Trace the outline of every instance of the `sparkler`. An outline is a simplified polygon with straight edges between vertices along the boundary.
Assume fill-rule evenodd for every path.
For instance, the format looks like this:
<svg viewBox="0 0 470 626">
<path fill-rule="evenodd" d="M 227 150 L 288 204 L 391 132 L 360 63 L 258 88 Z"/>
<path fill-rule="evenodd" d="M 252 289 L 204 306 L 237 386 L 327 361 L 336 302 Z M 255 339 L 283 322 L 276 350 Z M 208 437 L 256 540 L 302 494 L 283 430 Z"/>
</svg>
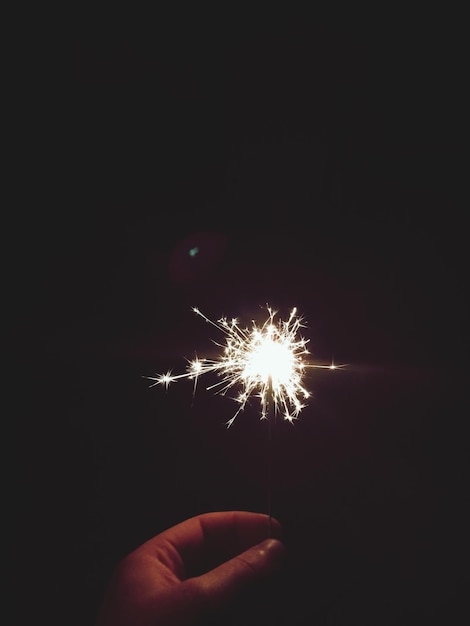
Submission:
<svg viewBox="0 0 470 626">
<path fill-rule="evenodd" d="M 215 342 L 222 351 L 217 359 L 202 358 L 189 361 L 186 373 L 173 375 L 171 371 L 155 377 L 145 377 L 155 382 L 151 386 L 162 385 L 168 388 L 171 383 L 184 378 L 194 380 L 194 394 L 200 376 L 212 372 L 217 374 L 220 380 L 206 388 L 224 395 L 233 388 L 239 388 L 238 393 L 234 399 L 240 407 L 227 423 L 227 427 L 231 426 L 240 412 L 243 411 L 250 398 L 258 397 L 261 408 L 261 419 L 268 419 L 268 435 L 270 449 L 272 440 L 272 417 L 280 413 L 284 419 L 292 423 L 305 406 L 305 402 L 311 395 L 304 385 L 303 378 L 307 368 L 329 369 L 333 370 L 343 366 L 314 364 L 306 360 L 308 354 L 307 345 L 308 341 L 301 336 L 300 329 L 304 326 L 302 318 L 297 315 L 297 309 L 293 307 L 287 320 L 275 320 L 277 312 L 267 306 L 268 317 L 260 327 L 253 320 L 251 328 L 242 328 L 236 318 L 229 321 L 224 317 L 215 322 L 202 313 L 197 307 L 193 308 L 194 312 L 225 335 L 225 344 Z M 268 479 L 268 535 L 271 536 L 271 460 L 269 456 Z"/>
<path fill-rule="evenodd" d="M 215 343 L 222 351 L 217 359 L 196 358 L 188 363 L 187 372 L 175 375 L 170 371 L 162 375 L 145 377 L 155 382 L 150 386 L 162 385 L 168 388 L 171 383 L 184 378 L 194 380 L 194 392 L 200 375 L 212 372 L 217 374 L 220 380 L 206 388 L 224 396 L 232 388 L 240 389 L 234 399 L 240 407 L 227 423 L 227 427 L 231 426 L 238 415 L 245 407 L 250 398 L 258 397 L 261 408 L 261 419 L 267 419 L 280 413 L 286 421 L 293 422 L 305 406 L 305 402 L 311 395 L 304 385 L 303 380 L 306 368 L 328 369 L 332 370 L 341 367 L 334 364 L 324 365 L 311 363 L 306 360 L 308 341 L 300 335 L 300 329 L 304 326 L 302 318 L 297 315 L 297 309 L 293 307 L 287 320 L 275 320 L 277 312 L 267 306 L 268 317 L 260 327 L 254 320 L 250 328 L 242 328 L 236 319 L 228 320 L 224 317 L 216 321 L 211 320 L 196 307 L 192 308 L 194 312 L 225 335 L 225 344 Z"/>
</svg>

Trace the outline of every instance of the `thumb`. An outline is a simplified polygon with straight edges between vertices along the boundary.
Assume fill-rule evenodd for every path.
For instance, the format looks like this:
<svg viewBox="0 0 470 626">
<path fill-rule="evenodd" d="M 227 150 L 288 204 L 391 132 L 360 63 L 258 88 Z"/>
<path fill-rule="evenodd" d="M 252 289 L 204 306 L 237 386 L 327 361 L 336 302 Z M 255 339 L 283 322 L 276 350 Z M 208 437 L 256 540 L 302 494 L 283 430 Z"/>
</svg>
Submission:
<svg viewBox="0 0 470 626">
<path fill-rule="evenodd" d="M 285 548 L 281 541 L 272 538 L 265 540 L 257 545 L 252 547 L 198 578 L 198 585 L 208 603 L 208 609 L 217 610 L 229 604 L 242 594 L 272 577 L 281 570 L 285 556 Z"/>
</svg>

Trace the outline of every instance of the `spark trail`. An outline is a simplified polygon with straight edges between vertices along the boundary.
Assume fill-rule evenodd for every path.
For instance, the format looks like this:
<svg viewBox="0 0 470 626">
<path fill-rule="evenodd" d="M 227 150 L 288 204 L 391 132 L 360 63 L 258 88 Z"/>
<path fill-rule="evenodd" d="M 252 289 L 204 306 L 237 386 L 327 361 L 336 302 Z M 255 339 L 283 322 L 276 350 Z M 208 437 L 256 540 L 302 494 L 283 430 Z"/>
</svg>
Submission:
<svg viewBox="0 0 470 626">
<path fill-rule="evenodd" d="M 311 395 L 304 385 L 303 380 L 306 368 L 329 369 L 337 369 L 344 366 L 315 364 L 306 360 L 309 353 L 307 347 L 308 341 L 301 336 L 300 329 L 304 326 L 302 318 L 297 315 L 297 309 L 293 307 L 287 320 L 276 319 L 277 312 L 267 306 L 267 320 L 260 326 L 253 320 L 250 328 L 244 328 L 240 326 L 237 319 L 228 320 L 224 317 L 214 322 L 194 306 L 193 311 L 225 336 L 225 343 L 215 343 L 221 350 L 219 357 L 214 359 L 204 358 L 196 358 L 188 363 L 187 372 L 175 375 L 170 371 L 161 375 L 145 377 L 155 382 L 150 386 L 163 385 L 168 388 L 171 383 L 184 378 L 193 380 L 195 389 L 200 376 L 210 373 L 216 373 L 220 380 L 206 388 L 223 395 L 233 389 L 237 390 L 234 400 L 239 404 L 239 408 L 227 424 L 229 428 L 251 398 L 255 397 L 259 399 L 261 410 L 261 419 L 267 419 L 271 413 L 279 414 L 286 420 L 293 422 L 305 406 L 305 402 Z"/>
</svg>

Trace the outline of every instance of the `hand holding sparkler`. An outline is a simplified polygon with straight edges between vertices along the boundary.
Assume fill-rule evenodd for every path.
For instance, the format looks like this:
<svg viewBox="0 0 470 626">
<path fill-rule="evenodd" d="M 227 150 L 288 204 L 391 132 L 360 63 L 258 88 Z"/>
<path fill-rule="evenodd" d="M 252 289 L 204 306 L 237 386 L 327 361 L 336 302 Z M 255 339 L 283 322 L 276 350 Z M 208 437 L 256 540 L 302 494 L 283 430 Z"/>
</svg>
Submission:
<svg viewBox="0 0 470 626">
<path fill-rule="evenodd" d="M 113 575 L 98 617 L 97 626 L 187 626 L 207 622 L 229 608 L 235 601 L 240 600 L 248 589 L 252 590 L 279 571 L 285 552 L 283 544 L 277 539 L 266 539 L 266 515 L 247 512 L 215 512 L 200 515 L 185 521 L 161 533 L 138 548 L 123 560 Z M 279 522 L 272 520 L 274 538 L 280 536 L 281 528 Z"/>
</svg>

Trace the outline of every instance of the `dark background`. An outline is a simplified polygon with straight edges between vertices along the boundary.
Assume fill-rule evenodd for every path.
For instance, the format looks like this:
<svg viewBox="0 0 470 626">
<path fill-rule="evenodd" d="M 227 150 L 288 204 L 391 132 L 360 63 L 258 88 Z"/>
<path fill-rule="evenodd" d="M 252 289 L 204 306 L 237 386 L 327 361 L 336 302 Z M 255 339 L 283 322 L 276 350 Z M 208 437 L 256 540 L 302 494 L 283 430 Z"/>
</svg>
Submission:
<svg viewBox="0 0 470 626">
<path fill-rule="evenodd" d="M 175 27 L 160 20 L 151 34 L 108 26 L 67 37 L 48 51 L 48 63 L 38 65 L 32 93 L 31 185 L 36 195 L 24 227 L 20 259 L 27 271 L 22 287 L 28 295 L 27 389 L 33 405 L 21 427 L 31 505 L 25 526 L 34 536 L 30 571 L 44 623 L 91 624 L 111 570 L 120 558 L 154 534 L 194 514 L 215 510 L 245 509 L 267 512 L 267 456 L 273 458 L 273 513 L 283 523 L 290 559 L 285 576 L 270 597 L 240 607 L 232 623 L 307 624 L 441 624 L 456 616 L 463 593 L 461 521 L 465 496 L 460 432 L 465 418 L 461 394 L 467 370 L 466 232 L 463 175 L 468 151 L 464 125 L 464 42 L 454 22 L 417 23 L 396 29 L 379 22 L 373 32 L 314 26 L 308 20 L 223 22 L 216 32 L 189 19 Z M 230 399 L 206 393 L 202 380 L 193 401 L 190 381 L 151 390 L 146 375 L 185 368 L 186 360 L 209 353 L 220 336 L 190 310 L 196 305 L 212 319 L 238 317 L 243 324 L 264 320 L 266 303 L 286 317 L 294 305 L 308 323 L 304 330 L 314 361 L 348 363 L 345 370 L 311 372 L 306 383 L 314 394 L 294 425 L 277 420 L 271 450 L 255 402 L 227 430 L 225 424 L 237 407 Z"/>
</svg>

